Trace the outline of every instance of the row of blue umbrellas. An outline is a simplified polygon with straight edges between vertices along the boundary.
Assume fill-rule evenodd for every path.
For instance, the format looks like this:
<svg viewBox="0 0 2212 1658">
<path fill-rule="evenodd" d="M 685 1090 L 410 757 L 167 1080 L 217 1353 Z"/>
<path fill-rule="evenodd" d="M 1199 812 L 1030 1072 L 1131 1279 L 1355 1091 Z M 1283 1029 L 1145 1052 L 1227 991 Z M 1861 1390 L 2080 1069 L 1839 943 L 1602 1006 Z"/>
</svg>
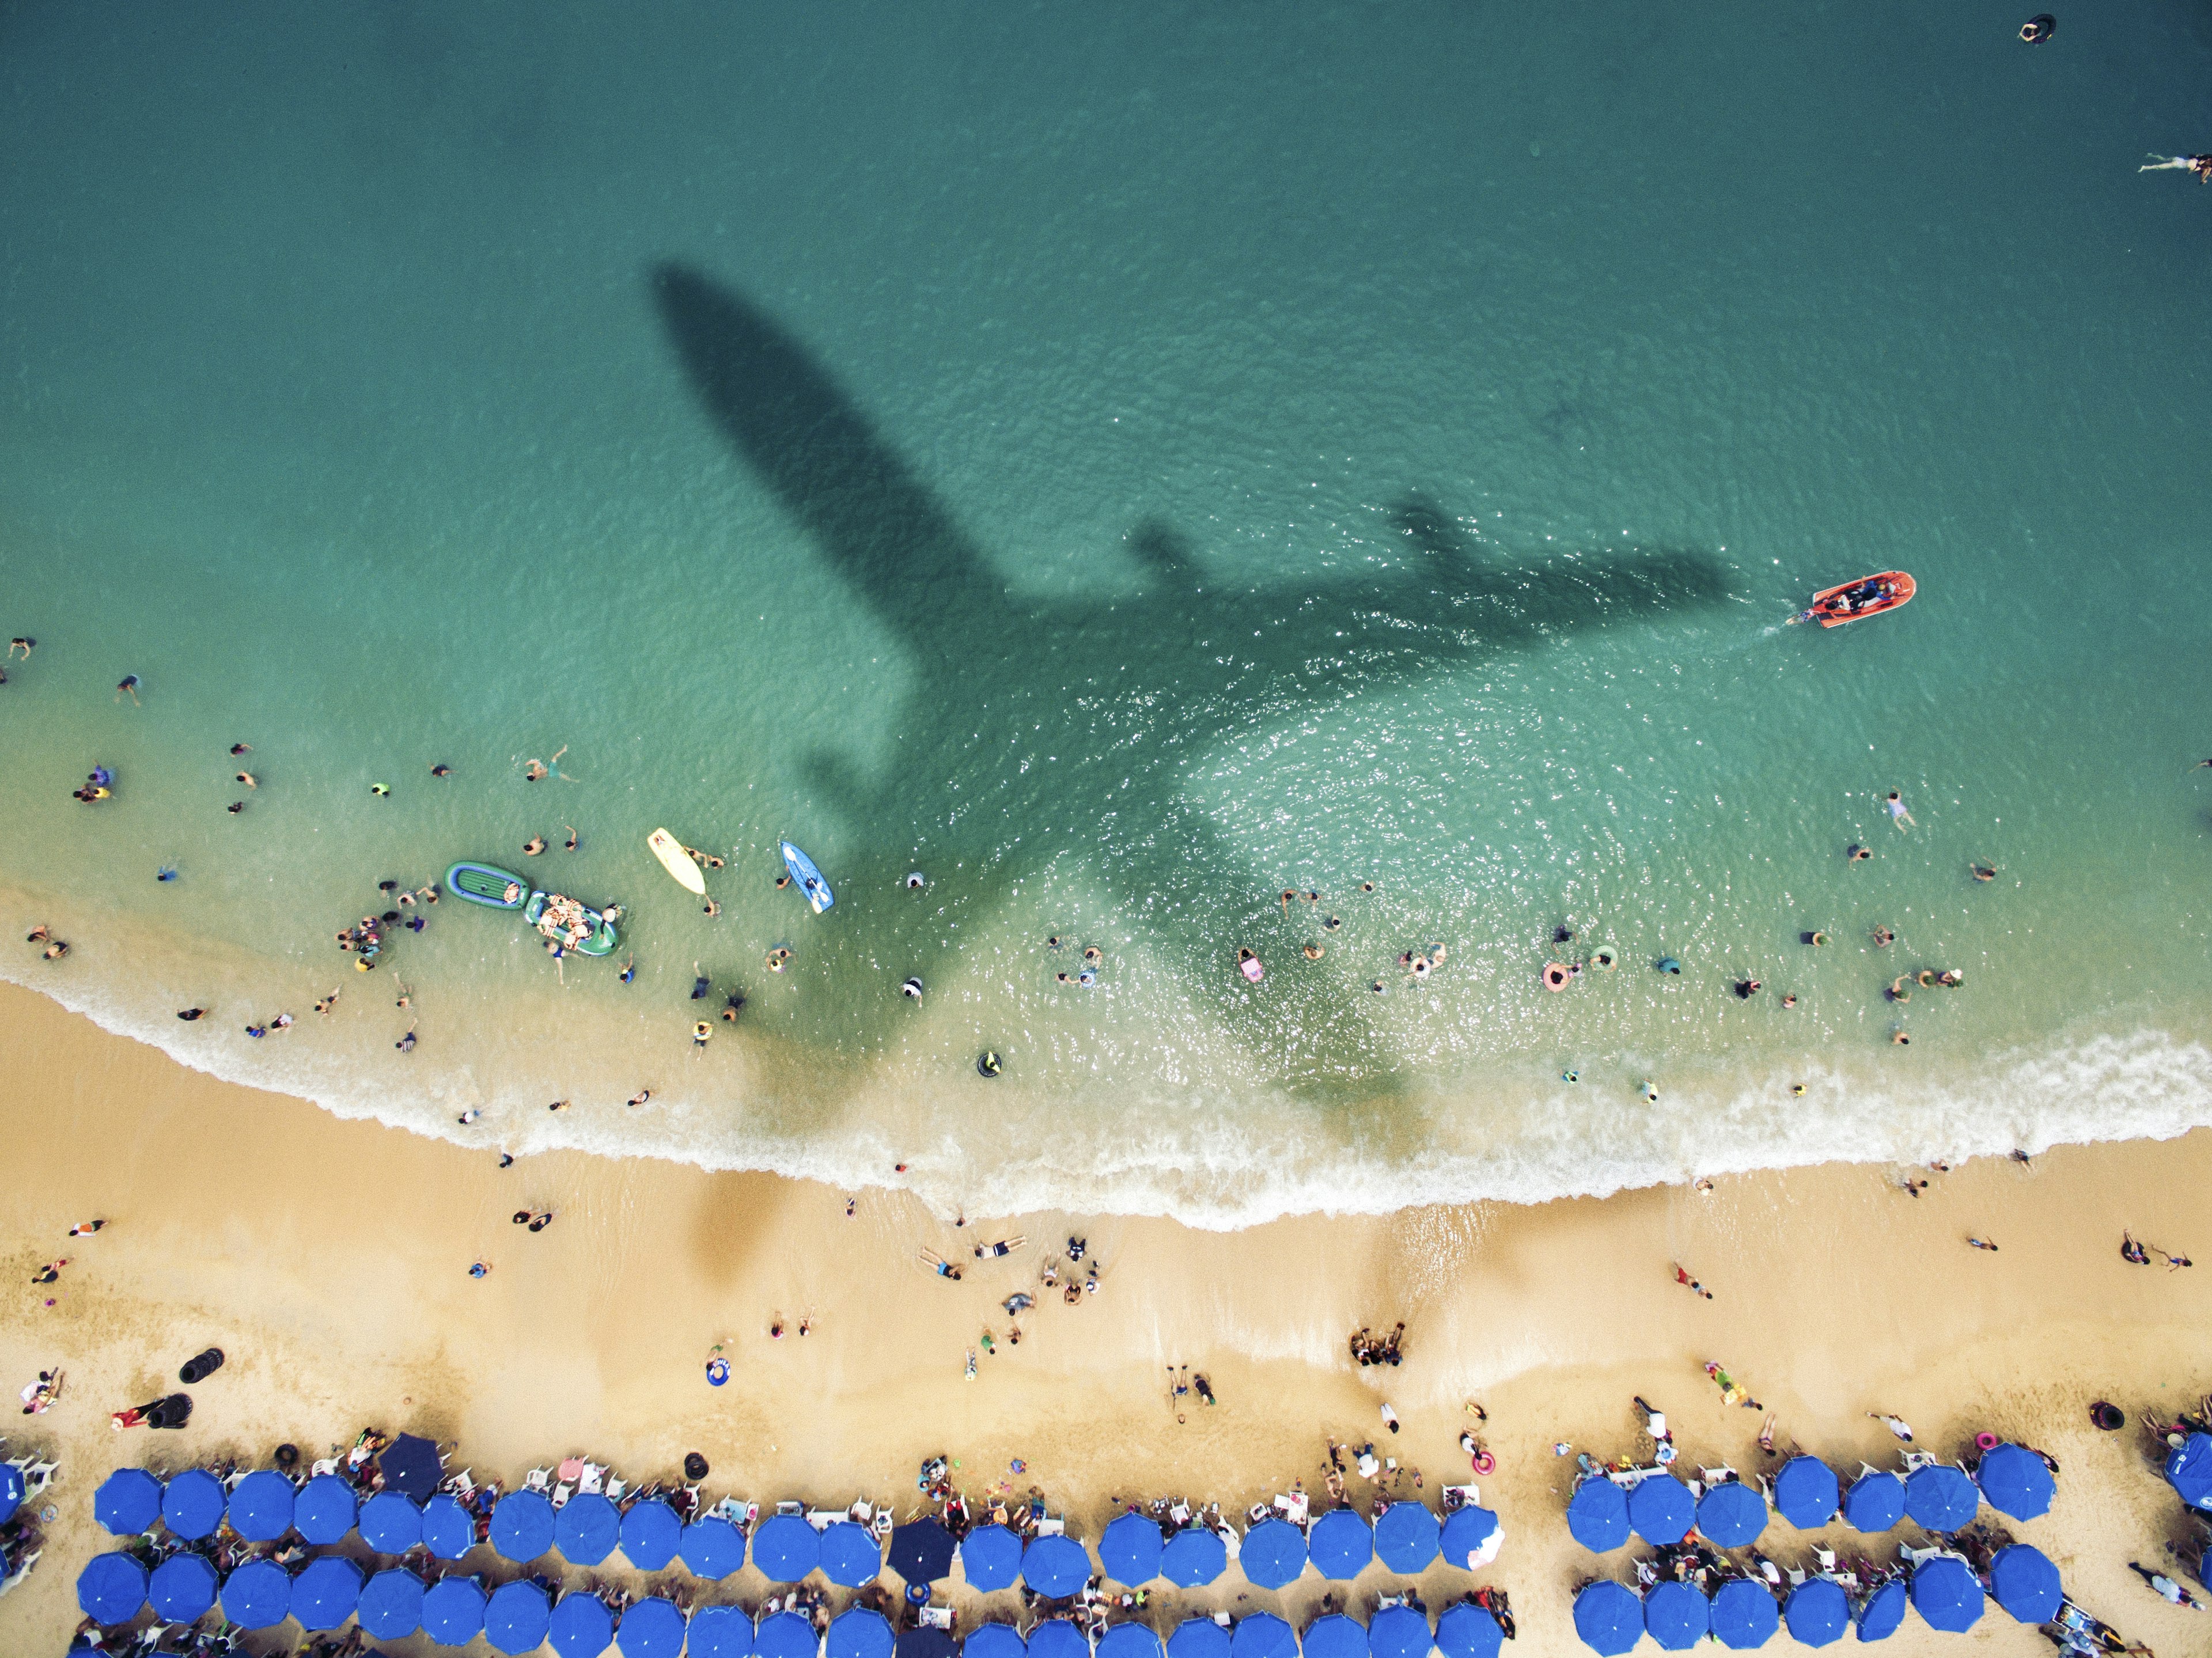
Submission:
<svg viewBox="0 0 2212 1658">
<path fill-rule="evenodd" d="M 575 1564 L 597 1565 L 618 1549 L 638 1569 L 659 1571 L 678 1559 L 696 1576 L 718 1579 L 737 1572 L 747 1561 L 744 1532 L 725 1517 L 706 1516 L 687 1524 L 659 1499 L 635 1503 L 626 1513 L 602 1493 L 578 1493 L 556 1509 L 544 1492 L 525 1490 L 502 1496 L 490 1512 L 489 1542 L 500 1555 L 518 1564 L 556 1552 Z M 451 1494 L 416 1499 L 386 1490 L 357 1504 L 351 1487 L 333 1475 L 319 1475 L 295 1491 L 289 1479 L 271 1470 L 246 1475 L 227 1494 L 227 1513 L 234 1531 L 250 1541 L 273 1541 L 295 1530 L 311 1545 L 335 1543 L 356 1528 L 369 1548 L 392 1555 L 426 1546 L 434 1558 L 456 1560 L 477 1546 L 477 1517 Z M 1418 1573 L 1440 1556 L 1462 1564 L 1497 1531 L 1496 1516 L 1477 1507 L 1461 1508 L 1441 1523 L 1419 1503 L 1392 1503 L 1373 1526 L 1353 1510 L 1339 1509 L 1321 1515 L 1308 1535 L 1287 1521 L 1273 1518 L 1253 1528 L 1241 1546 L 1240 1563 L 1249 1581 L 1280 1588 L 1304 1572 L 1309 1559 L 1327 1577 L 1348 1580 L 1378 1557 L 1394 1572 Z M 820 1569 L 833 1584 L 855 1588 L 873 1581 L 887 1563 L 877 1535 L 848 1519 L 819 1531 L 799 1515 L 780 1515 L 763 1520 L 749 1545 L 752 1564 L 773 1582 L 795 1582 Z M 164 1485 L 144 1469 L 118 1469 L 98 1489 L 94 1516 L 121 1536 L 145 1532 L 158 1520 L 186 1541 L 211 1536 L 227 1515 L 222 1484 L 204 1470 L 180 1473 Z M 1186 1588 L 1212 1582 L 1228 1569 L 1221 1537 L 1201 1527 L 1164 1538 L 1156 1521 L 1137 1512 L 1111 1521 L 1098 1543 L 1098 1564 L 1106 1577 L 1133 1588 L 1162 1577 Z M 977 1527 L 957 1546 L 969 1585 L 983 1591 L 1011 1587 L 1018 1579 L 1047 1597 L 1073 1594 L 1091 1576 L 1090 1554 L 1066 1535 L 1040 1537 L 1026 1544 L 1002 1525 Z M 950 1573 L 956 1544 L 934 1520 L 899 1527 L 891 1534 L 888 1564 L 908 1582 L 934 1582 Z"/>
<path fill-rule="evenodd" d="M 1813 1578 L 1794 1587 L 1779 1604 L 1765 1584 L 1749 1579 L 1731 1579 L 1709 1597 L 1691 1583 L 1670 1581 L 1654 1585 L 1641 1597 L 1610 1580 L 1589 1584 L 1576 1598 L 1572 1613 L 1577 1634 L 1591 1649 L 1608 1658 L 1628 1653 L 1645 1633 L 1663 1650 L 1686 1651 L 1710 1635 L 1729 1649 L 1753 1649 L 1763 1645 L 1785 1625 L 1793 1641 L 1814 1648 L 1837 1642 L 1854 1624 L 1860 1641 L 1884 1640 L 1901 1626 L 1909 1604 L 1933 1630 L 1965 1633 L 1982 1617 L 1985 1597 L 1981 1583 L 1965 1560 L 1939 1554 L 1914 1567 L 1908 1581 L 1886 1583 L 1865 1598 L 1855 1615 L 1843 1586 L 1827 1578 Z M 2057 1566 L 2033 1546 L 2014 1545 L 1998 1552 L 1990 1561 L 1990 1594 L 2017 1622 L 2039 1626 L 2057 1617 L 2063 1594 Z"/>
<path fill-rule="evenodd" d="M 2056 1485 L 2041 1457 L 2022 1447 L 2006 1443 L 1984 1455 L 1973 1479 L 1957 1467 L 1929 1463 L 1905 1476 L 1869 1470 L 1844 1492 L 1832 1469 L 1810 1455 L 1794 1456 L 1774 1475 L 1774 1508 L 1792 1527 L 1810 1530 L 1825 1526 L 1840 1512 L 1846 1522 L 1865 1533 L 1888 1531 L 1906 1517 L 1930 1532 L 1953 1532 L 1972 1522 L 1983 1499 L 2014 1519 L 2030 1519 L 2049 1511 Z M 1599 1475 L 1584 1479 L 1571 1497 L 1567 1517 L 1571 1533 L 1585 1546 L 1600 1552 L 1623 1546 L 1632 1533 L 1656 1546 L 1680 1543 L 1692 1527 L 1719 1548 L 1745 1547 L 1756 1540 L 1770 1520 L 1766 1502 L 1756 1488 L 1741 1481 L 1723 1482 L 1698 1497 L 1683 1481 L 1664 1470 L 1646 1474 L 1630 1490 Z"/>
<path fill-rule="evenodd" d="M 441 1645 L 463 1646 L 481 1633 L 495 1650 L 513 1655 L 536 1651 L 549 1641 L 562 1658 L 592 1658 L 612 1645 L 627 1658 L 951 1658 L 952 1643 L 896 1636 L 879 1612 L 855 1606 L 833 1619 L 823 1639 L 804 1615 L 778 1612 L 755 1625 L 738 1606 L 705 1606 L 688 1619 L 672 1601 L 656 1596 L 635 1602 L 617 1620 L 597 1596 L 572 1592 L 554 1601 L 536 1581 L 519 1580 L 485 1592 L 473 1576 L 452 1576 L 427 1586 L 413 1571 L 392 1567 L 368 1576 L 343 1556 L 320 1557 L 293 1576 L 268 1559 L 246 1562 L 218 1585 L 215 1568 L 200 1556 L 179 1552 L 149 1572 L 131 1556 L 116 1552 L 94 1557 L 77 1580 L 81 1610 L 103 1625 L 122 1624 L 149 1603 L 164 1620 L 189 1624 L 219 1603 L 227 1619 L 251 1631 L 271 1627 L 290 1616 L 309 1632 L 337 1628 L 353 1617 L 372 1639 L 398 1640 L 421 1631 Z M 1449 1658 L 1497 1658 L 1503 1633 L 1488 1611 L 1466 1604 L 1447 1611 L 1432 1633 L 1424 1615 L 1404 1606 L 1384 1610 L 1365 1628 L 1340 1615 L 1320 1619 L 1306 1633 L 1306 1658 L 1425 1658 L 1434 1647 Z M 1301 1645 L 1285 1622 L 1268 1613 L 1251 1613 L 1230 1631 L 1206 1619 L 1190 1619 L 1164 1642 L 1145 1625 L 1118 1625 L 1097 1642 L 1097 1658 L 1297 1658 Z M 967 1658 L 1091 1658 L 1091 1644 L 1078 1625 L 1059 1619 L 1039 1625 L 1026 1640 L 1006 1625 L 985 1625 L 969 1637 Z"/>
</svg>

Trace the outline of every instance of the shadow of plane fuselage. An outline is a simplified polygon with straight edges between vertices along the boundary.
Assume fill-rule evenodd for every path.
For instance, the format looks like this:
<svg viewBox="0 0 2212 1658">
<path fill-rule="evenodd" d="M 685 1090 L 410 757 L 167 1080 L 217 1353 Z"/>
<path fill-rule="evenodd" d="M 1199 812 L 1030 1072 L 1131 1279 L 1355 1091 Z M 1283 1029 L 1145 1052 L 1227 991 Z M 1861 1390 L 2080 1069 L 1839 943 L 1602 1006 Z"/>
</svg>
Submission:
<svg viewBox="0 0 2212 1658">
<path fill-rule="evenodd" d="M 1171 530 L 1144 523 L 1129 537 L 1142 588 L 1107 600 L 1031 596 L 1015 590 L 805 349 L 750 302 L 693 270 L 671 263 L 653 272 L 653 297 L 688 379 L 714 425 L 855 595 L 908 651 L 916 729 L 901 732 L 889 774 L 866 781 L 825 761 L 819 779 L 836 807 L 863 823 L 909 823 L 939 845 L 970 841 L 1006 885 L 1070 847 L 1090 844 L 1099 877 L 1172 933 L 1194 999 L 1243 1006 L 1229 944 L 1191 923 L 1223 908 L 1198 899 L 1231 866 L 1212 824 L 1182 799 L 1182 765 L 1212 739 L 1310 702 L 1391 684 L 1425 669 L 1492 652 L 1559 641 L 1578 629 L 1717 602 L 1725 596 L 1723 568 L 1702 553 L 1607 554 L 1516 568 L 1479 562 L 1448 517 L 1417 499 L 1398 514 L 1408 551 L 1376 572 L 1261 588 L 1212 580 Z M 1011 868 L 1005 812 L 1029 799 L 1017 780 L 1042 756 L 1054 756 L 1051 835 L 1024 835 Z M 1349 1011 L 1331 1039 L 1327 1074 L 1378 1076 L 1392 1067 L 1366 1033 L 1364 1016 Z M 1244 882 L 1230 911 L 1241 915 L 1269 903 L 1275 872 Z M 908 849 L 885 847 L 886 866 Z"/>
</svg>

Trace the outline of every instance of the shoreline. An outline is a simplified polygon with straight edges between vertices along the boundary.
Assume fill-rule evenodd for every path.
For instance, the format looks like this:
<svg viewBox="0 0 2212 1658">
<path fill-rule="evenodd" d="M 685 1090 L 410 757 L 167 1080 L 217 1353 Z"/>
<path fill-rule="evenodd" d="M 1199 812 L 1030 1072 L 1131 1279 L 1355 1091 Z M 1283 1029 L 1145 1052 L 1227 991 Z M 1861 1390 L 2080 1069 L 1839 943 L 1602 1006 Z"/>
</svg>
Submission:
<svg viewBox="0 0 2212 1658">
<path fill-rule="evenodd" d="M 667 1476 L 691 1448 L 710 1460 L 709 1495 L 906 1501 L 920 1459 L 948 1454 L 971 1497 L 1018 1455 L 1078 1535 L 1092 1540 L 1118 1498 L 1178 1494 L 1238 1509 L 1303 1482 L 1318 1493 L 1323 1437 L 1381 1438 L 1437 1488 L 1462 1479 L 1464 1402 L 1480 1398 L 1498 1470 L 1478 1484 L 1507 1529 L 1504 1556 L 1482 1573 L 1420 1580 L 1433 1608 L 1473 1582 L 1509 1588 L 1528 1653 L 1562 1650 L 1571 1583 L 1623 1559 L 1584 1554 L 1566 1538 L 1558 1440 L 1605 1459 L 1634 1454 L 1636 1393 L 1668 1408 L 1686 1459 L 1758 1468 L 1757 1414 L 1721 1407 L 1699 1366 L 1717 1358 L 1780 1416 L 1778 1435 L 1840 1466 L 1891 1462 L 1889 1436 L 1863 1411 L 1898 1411 L 1947 1455 L 1982 1426 L 2045 1446 L 2065 1467 L 2055 1515 L 2012 1528 L 2052 1555 L 2082 1604 L 2154 1646 L 2189 1628 L 2126 1572 L 2179 1516 L 2128 1434 L 2097 1436 L 2082 1407 L 2108 1395 L 2130 1411 L 2191 1400 L 2212 1367 L 2211 1284 L 2118 1260 L 2118 1228 L 2186 1250 L 2212 1161 L 2212 1132 L 1967 1164 L 1910 1200 L 1875 1171 L 1842 1164 L 1527 1206 L 1491 1203 L 1200 1232 L 1167 1221 L 1048 1214 L 946 1225 L 909 1193 L 861 1193 L 848 1220 L 840 1193 L 803 1181 L 568 1152 L 496 1159 L 223 1083 L 7 987 L 0 1021 L 19 1060 L 0 1088 L 16 1177 L 0 1198 L 0 1229 L 26 1275 L 90 1213 L 115 1223 L 73 1249 L 51 1311 L 22 1290 L 0 1329 L 9 1373 L 64 1364 L 64 1402 L 16 1436 L 64 1459 L 46 1559 L 0 1610 L 0 1628 L 66 1630 L 75 1570 L 97 1546 L 88 1493 L 118 1462 L 231 1455 L 258 1463 L 280 1437 L 316 1451 L 369 1424 L 460 1441 L 462 1462 L 509 1481 L 549 1458 L 585 1450 L 636 1481 Z M 1011 1347 L 1000 1299 L 1035 1284 L 1042 1250 L 1070 1230 L 1087 1236 L 1103 1288 L 1075 1309 L 1045 1301 Z M 108 1433 L 106 1412 L 163 1391 L 177 1362 L 212 1342 L 230 1362 L 198 1389 L 191 1428 L 159 1440 Z M 945 1285 L 915 1256 L 1025 1232 L 1024 1248 Z M 1408 1321 L 1403 1369 L 1358 1370 L 1344 1349 L 1352 1329 Z M 1185 1362 L 1207 1372 L 1222 1405 L 1176 1423 L 1161 1367 Z M 1244 1602 L 1304 1617 L 1324 1588 L 1311 1577 Z M 718 1339 L 734 1355 L 731 1386 L 709 1391 L 698 1367 Z M 963 1354 L 990 1327 L 999 1341 L 974 1386 L 961 1382 Z M 2027 1629 L 1997 1633 L 1990 1651 L 2031 1653 L 2040 1639 Z M 1708 1303 L 1671 1283 L 1677 1260 L 1717 1292 Z M 556 1213 L 538 1236 L 507 1220 L 523 1204 Z M 1764 1543 L 1785 1559 L 1814 1540 L 1777 1527 Z M 759 1594 L 750 1570 L 705 1599 Z M 1394 1444 L 1376 1412 L 1386 1397 L 1406 1423 Z M 1967 1231 L 2000 1241 L 1996 1256 L 1965 1248 Z M 1158 1614 L 1206 1600 L 1156 1594 Z M 775 1316 L 812 1333 L 769 1339 Z M 989 1598 L 954 1596 L 969 1624 Z"/>
</svg>

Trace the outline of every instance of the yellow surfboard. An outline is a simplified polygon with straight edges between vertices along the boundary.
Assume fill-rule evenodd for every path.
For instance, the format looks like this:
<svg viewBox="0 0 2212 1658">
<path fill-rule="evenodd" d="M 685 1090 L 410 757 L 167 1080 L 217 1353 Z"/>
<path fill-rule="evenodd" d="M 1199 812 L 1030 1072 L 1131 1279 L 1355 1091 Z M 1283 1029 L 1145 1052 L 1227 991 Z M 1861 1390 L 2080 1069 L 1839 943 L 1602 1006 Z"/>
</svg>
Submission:
<svg viewBox="0 0 2212 1658">
<path fill-rule="evenodd" d="M 696 895 L 703 896 L 707 891 L 703 874 L 682 846 L 665 829 L 655 829 L 648 837 L 647 845 L 667 872 L 682 885 Z"/>
</svg>

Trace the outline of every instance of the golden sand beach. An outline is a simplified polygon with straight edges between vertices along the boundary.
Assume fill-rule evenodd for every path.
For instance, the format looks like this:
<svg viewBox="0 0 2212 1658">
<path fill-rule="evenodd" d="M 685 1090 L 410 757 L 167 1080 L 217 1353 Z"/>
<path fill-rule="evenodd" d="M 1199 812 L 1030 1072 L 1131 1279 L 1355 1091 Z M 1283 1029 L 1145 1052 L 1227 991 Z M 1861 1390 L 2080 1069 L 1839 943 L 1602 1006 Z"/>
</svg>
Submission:
<svg viewBox="0 0 2212 1658">
<path fill-rule="evenodd" d="M 1120 1503 L 1179 1495 L 1236 1512 L 1297 1485 L 1319 1496 L 1329 1436 L 1395 1455 L 1403 1496 L 1472 1479 L 1458 1436 L 1474 1425 L 1498 1459 L 1480 1497 L 1504 1521 L 1503 1555 L 1474 1580 L 1510 1591 L 1522 1655 L 1577 1652 L 1568 1608 L 1577 1580 L 1620 1567 L 1575 1546 L 1562 1517 L 1574 1465 L 1557 1443 L 1609 1460 L 1648 1455 L 1636 1394 L 1667 1410 L 1685 1466 L 1772 1467 L 1755 1441 L 1768 1411 L 1782 1451 L 1798 1445 L 1847 1473 L 1899 1448 L 1869 1411 L 1902 1415 L 1925 1448 L 1954 1457 L 1982 1430 L 2040 1446 L 2062 1465 L 2055 1511 L 2009 1528 L 2052 1557 L 2075 1600 L 2163 1654 L 2212 1649 L 2212 1622 L 2160 1602 L 2126 1569 L 2188 1536 L 2180 1506 L 2148 1461 L 2138 1413 L 2188 1408 L 2212 1381 L 2212 1273 L 2130 1266 L 2117 1254 L 2122 1230 L 2185 1252 L 2205 1224 L 2212 1133 L 1972 1163 L 1907 1198 L 1894 1170 L 1836 1165 L 1531 1207 L 1419 1208 L 1385 1218 L 1296 1218 L 1233 1235 L 1061 1212 L 943 1221 L 901 1193 L 847 1194 L 797 1181 L 571 1154 L 496 1159 L 208 1078 L 20 989 L 0 986 L 0 1231 L 15 1288 L 0 1312 L 0 1352 L 12 1388 L 58 1363 L 67 1376 L 58 1404 L 10 1431 L 9 1455 L 35 1448 L 61 1462 L 40 1566 L 0 1607 L 0 1651 L 58 1651 L 75 1621 L 74 1576 L 104 1541 L 90 1515 L 93 1488 L 119 1464 L 263 1463 L 281 1440 L 317 1456 L 370 1424 L 458 1442 L 453 1465 L 512 1484 L 528 1468 L 584 1452 L 639 1481 L 673 1477 L 688 1450 L 709 1460 L 708 1495 L 915 1507 L 917 1464 L 943 1453 L 972 1498 L 997 1480 L 1038 1489 L 1077 1537 L 1093 1540 Z M 1273 1608 L 1302 1623 L 1328 1588 L 1311 1573 L 1278 1594 L 1231 1576 L 1206 1590 L 1154 1594 L 1147 1614 L 1162 1629 L 1190 1610 Z M 178 1364 L 209 1344 L 227 1352 L 182 1433 L 111 1432 L 108 1412 L 172 1391 Z M 1013 1345 L 1002 1306 L 1071 1235 L 1085 1236 L 1101 1286 L 1074 1306 L 1042 1292 Z M 1992 1606 L 1967 1647 L 1909 1622 L 1891 1650 L 2030 1655 L 2049 1646 Z M 1403 1366 L 1358 1368 L 1347 1337 L 1406 1321 Z M 1798 1534 L 1776 1521 L 1761 1546 L 1785 1565 L 1850 1533 Z M 1702 1365 L 1724 1363 L 1765 1409 L 1726 1408 Z M 1219 1404 L 1170 1398 L 1169 1366 L 1205 1372 Z M 1436 1566 L 1419 1582 L 1432 1610 L 1469 1587 L 1467 1575 Z M 1015 1602 L 954 1582 L 963 1625 Z M 757 1601 L 767 1588 L 750 1567 L 702 1597 Z M 2130 1412 L 2124 1432 L 2095 1432 L 2086 1406 L 2105 1398 Z M 718 1341 L 732 1358 L 730 1384 L 710 1389 L 702 1364 Z M 917 1259 L 927 1248 L 962 1264 L 963 1282 L 939 1279 Z M 1358 1611 L 1389 1582 L 1377 1565 L 1350 1588 Z M 975 1242 L 1026 1237 L 1006 1258 L 975 1261 Z M 988 1330 L 996 1346 L 963 1381 L 964 1357 Z M 524 1207 L 555 1215 L 538 1234 L 510 1221 Z M 44 1261 L 70 1258 L 53 1286 L 29 1283 Z M 1705 1300 L 1674 1282 L 1678 1261 L 1713 1292 Z M 111 1224 L 86 1240 L 64 1234 L 95 1215 Z"/>
</svg>

